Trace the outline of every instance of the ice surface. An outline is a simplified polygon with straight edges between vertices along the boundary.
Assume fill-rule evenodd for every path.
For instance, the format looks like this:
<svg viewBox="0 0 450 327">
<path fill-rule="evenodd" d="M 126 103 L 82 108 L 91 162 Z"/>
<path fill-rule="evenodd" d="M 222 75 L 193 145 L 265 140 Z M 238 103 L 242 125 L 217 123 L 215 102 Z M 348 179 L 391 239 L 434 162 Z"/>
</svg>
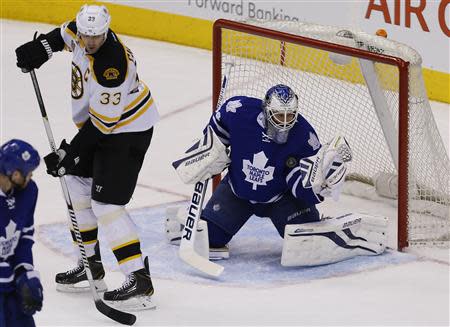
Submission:
<svg viewBox="0 0 450 327">
<path fill-rule="evenodd" d="M 181 325 L 217 326 L 222 325 L 449 325 L 449 250 L 429 250 L 403 254 L 393 251 L 376 258 L 359 258 L 334 265 L 305 269 L 279 267 L 281 241 L 268 221 L 253 219 L 231 243 L 231 259 L 225 265 L 224 275 L 217 281 L 203 277 L 182 263 L 176 256 L 176 248 L 166 244 L 163 238 L 163 214 L 165 206 L 189 199 L 192 187 L 181 184 L 169 163 L 198 135 L 209 118 L 211 91 L 211 53 L 208 51 L 124 36 L 123 40 L 133 51 L 138 61 L 139 76 L 149 85 L 163 118 L 156 128 L 153 141 L 140 175 L 138 186 L 129 207 L 141 231 L 144 249 L 150 257 L 150 266 L 154 277 L 156 310 L 139 313 L 136 326 Z M 44 287 L 44 308 L 36 317 L 37 326 L 116 326 L 113 322 L 96 311 L 90 294 L 66 294 L 55 292 L 54 274 L 73 265 L 65 222 L 65 207 L 58 180 L 48 176 L 42 164 L 34 174 L 40 190 L 35 219 L 37 232 L 34 253 L 36 269 L 40 270 Z M 49 25 L 0 20 L 1 63 L 0 130 L 0 143 L 15 137 L 30 141 L 44 156 L 49 148 L 30 78 L 16 69 L 14 48 L 31 39 L 35 30 L 45 32 L 55 27 Z M 72 137 L 76 133 L 70 117 L 70 53 L 56 53 L 51 61 L 36 71 L 50 121 L 56 140 Z M 350 204 L 362 210 L 375 206 L 381 214 L 389 215 L 396 209 L 386 205 L 344 196 L 341 202 L 320 210 L 338 212 L 347 211 Z M 449 136 L 449 109 L 447 104 L 432 103 L 434 112 L 448 150 Z M 115 268 L 111 252 L 104 251 L 108 269 L 106 281 L 110 287 L 118 287 L 123 281 L 123 277 Z M 395 244 L 395 234 L 390 239 L 391 244 Z"/>
</svg>

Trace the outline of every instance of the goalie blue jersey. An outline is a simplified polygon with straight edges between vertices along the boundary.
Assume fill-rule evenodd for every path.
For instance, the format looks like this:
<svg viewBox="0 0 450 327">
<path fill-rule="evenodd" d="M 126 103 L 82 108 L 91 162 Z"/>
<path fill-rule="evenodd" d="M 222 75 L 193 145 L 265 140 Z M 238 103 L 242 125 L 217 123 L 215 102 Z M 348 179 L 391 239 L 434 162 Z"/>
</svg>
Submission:
<svg viewBox="0 0 450 327">
<path fill-rule="evenodd" d="M 33 238 L 34 232 L 34 212 L 37 199 L 38 189 L 34 181 L 30 180 L 24 190 L 13 189 L 11 193 L 6 196 L 0 189 L 0 292 L 5 292 L 14 289 L 14 271 L 21 266 L 27 269 L 33 268 L 33 261 L 31 249 L 34 242 Z"/>
<path fill-rule="evenodd" d="M 212 116 L 209 123 L 224 144 L 231 147 L 231 163 L 228 169 L 227 177 L 232 189 L 236 196 L 253 202 L 264 203 L 274 202 L 281 198 L 284 193 L 293 190 L 294 196 L 298 197 L 295 190 L 299 181 L 301 185 L 301 176 L 293 176 L 288 186 L 289 174 L 294 168 L 298 167 L 300 159 L 311 156 L 316 154 L 321 146 L 319 139 L 314 129 L 303 116 L 298 115 L 296 123 L 289 132 L 289 136 L 286 143 L 282 144 L 275 143 L 266 133 L 266 122 L 262 107 L 262 100 L 243 96 L 229 98 Z M 311 201 L 303 198 L 307 203 Z"/>
</svg>

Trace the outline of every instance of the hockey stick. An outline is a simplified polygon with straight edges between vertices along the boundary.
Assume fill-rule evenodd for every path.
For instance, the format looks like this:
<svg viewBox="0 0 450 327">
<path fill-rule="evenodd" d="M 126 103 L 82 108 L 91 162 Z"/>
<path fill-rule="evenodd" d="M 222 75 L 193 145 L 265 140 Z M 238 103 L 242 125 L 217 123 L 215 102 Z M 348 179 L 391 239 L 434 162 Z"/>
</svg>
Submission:
<svg viewBox="0 0 450 327">
<path fill-rule="evenodd" d="M 196 236 L 198 223 L 202 211 L 204 198 L 205 196 L 208 183 L 208 179 L 204 181 L 200 181 L 196 183 L 190 204 L 188 214 L 184 226 L 183 235 L 180 242 L 179 255 L 181 259 L 191 266 L 211 276 L 217 277 L 223 272 L 224 267 L 218 264 L 212 262 L 198 254 L 194 249 L 194 243 Z M 224 95 L 231 69 L 233 65 L 232 63 L 225 63 L 226 68 L 226 72 L 223 79 L 220 92 L 216 106 L 216 111 L 220 108 Z"/>
<path fill-rule="evenodd" d="M 136 320 L 136 316 L 132 314 L 120 311 L 107 305 L 100 297 L 95 287 L 92 275 L 79 228 L 66 182 L 64 176 L 59 178 L 69 214 L 71 221 L 72 227 L 74 231 L 85 269 L 90 288 L 93 296 L 96 307 L 100 312 L 115 321 L 125 325 L 133 325 Z M 40 108 L 41 114 L 51 150 L 55 153 L 57 150 L 52 131 L 49 122 L 41 94 L 39 86 L 34 69 L 29 71 L 32 80 L 38 103 Z"/>
<path fill-rule="evenodd" d="M 188 212 L 188 215 L 186 219 L 180 244 L 179 255 L 181 259 L 191 266 L 209 275 L 216 277 L 220 275 L 223 271 L 225 269 L 221 266 L 208 260 L 197 253 L 194 248 L 194 244 L 197 232 L 197 226 L 202 210 L 206 191 L 208 183 L 208 178 L 204 181 L 200 181 L 195 184 L 194 190 Z"/>
</svg>

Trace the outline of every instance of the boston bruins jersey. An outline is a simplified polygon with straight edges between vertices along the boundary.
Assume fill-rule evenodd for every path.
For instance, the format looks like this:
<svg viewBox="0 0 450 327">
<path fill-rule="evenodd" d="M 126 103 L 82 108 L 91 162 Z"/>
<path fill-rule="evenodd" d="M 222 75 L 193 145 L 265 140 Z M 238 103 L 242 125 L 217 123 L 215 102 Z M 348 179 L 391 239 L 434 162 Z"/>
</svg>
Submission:
<svg viewBox="0 0 450 327">
<path fill-rule="evenodd" d="M 109 30 L 105 42 L 95 54 L 87 54 L 82 40 L 77 35 L 76 23 L 72 21 L 62 25 L 60 29 L 61 36 L 65 43 L 64 48 L 73 53 L 71 82 L 72 92 L 72 119 L 79 129 L 89 119 L 103 134 L 115 134 L 127 132 L 135 132 L 149 130 L 159 119 L 159 115 L 150 90 L 146 84 L 139 80 L 136 67 L 136 61 L 132 52 L 120 40 L 115 33 Z"/>
</svg>

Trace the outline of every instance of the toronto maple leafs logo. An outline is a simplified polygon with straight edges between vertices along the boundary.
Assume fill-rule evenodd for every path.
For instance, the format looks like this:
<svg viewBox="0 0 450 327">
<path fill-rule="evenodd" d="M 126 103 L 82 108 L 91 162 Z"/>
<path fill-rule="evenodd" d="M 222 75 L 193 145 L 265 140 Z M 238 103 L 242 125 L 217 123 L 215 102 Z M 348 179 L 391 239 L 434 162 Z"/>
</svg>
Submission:
<svg viewBox="0 0 450 327">
<path fill-rule="evenodd" d="M 15 197 L 8 197 L 10 198 L 6 198 L 6 202 L 9 210 L 11 210 L 15 209 Z"/>
<path fill-rule="evenodd" d="M 229 112 L 236 113 L 236 109 L 240 107 L 242 107 L 242 102 L 241 104 L 240 100 L 235 100 L 233 101 L 229 101 L 226 106 L 226 112 Z"/>
<path fill-rule="evenodd" d="M 295 95 L 291 88 L 287 86 L 282 84 L 277 84 L 279 85 L 274 86 L 268 90 L 265 100 L 268 105 L 271 102 L 273 98 L 277 98 L 279 102 L 286 104 L 290 103 L 292 99 L 293 99 Z"/>
<path fill-rule="evenodd" d="M 0 236 L 0 258 L 5 259 L 14 254 L 14 251 L 18 243 L 20 235 L 20 232 L 16 230 L 16 224 L 11 220 L 5 229 L 6 237 L 2 236 Z"/>
<path fill-rule="evenodd" d="M 264 152 L 262 151 L 258 153 L 253 155 L 253 162 L 250 162 L 250 160 L 243 160 L 243 171 L 246 177 L 245 181 L 252 183 L 252 189 L 256 190 L 258 185 L 267 185 L 267 182 L 273 179 L 274 167 L 268 166 L 267 168 L 266 166 L 268 159 Z"/>
<path fill-rule="evenodd" d="M 28 151 L 24 151 L 21 156 L 23 157 L 21 158 L 25 161 L 28 161 L 31 157 L 30 153 Z"/>
</svg>

